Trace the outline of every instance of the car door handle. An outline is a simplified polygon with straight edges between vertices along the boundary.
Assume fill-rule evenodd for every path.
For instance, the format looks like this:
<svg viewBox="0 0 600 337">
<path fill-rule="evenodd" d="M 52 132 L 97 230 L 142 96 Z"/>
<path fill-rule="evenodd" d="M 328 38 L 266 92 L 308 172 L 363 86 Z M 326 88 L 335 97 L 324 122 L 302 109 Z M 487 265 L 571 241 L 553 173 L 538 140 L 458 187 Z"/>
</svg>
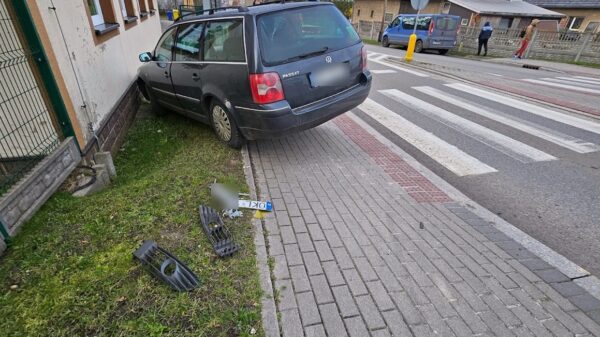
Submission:
<svg viewBox="0 0 600 337">
<path fill-rule="evenodd" d="M 197 73 L 193 73 L 192 76 L 192 80 L 196 81 L 200 79 L 200 77 Z"/>
<path fill-rule="evenodd" d="M 165 70 L 164 75 L 166 78 L 169 78 L 169 73 L 170 72 L 166 71 Z"/>
</svg>

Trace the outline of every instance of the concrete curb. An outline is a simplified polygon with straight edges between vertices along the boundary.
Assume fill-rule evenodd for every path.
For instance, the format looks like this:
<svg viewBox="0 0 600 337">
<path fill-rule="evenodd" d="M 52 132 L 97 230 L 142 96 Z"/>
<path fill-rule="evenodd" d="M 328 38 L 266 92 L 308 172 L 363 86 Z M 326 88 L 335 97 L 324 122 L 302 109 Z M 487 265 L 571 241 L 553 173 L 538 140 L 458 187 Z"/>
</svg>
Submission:
<svg viewBox="0 0 600 337">
<path fill-rule="evenodd" d="M 421 174 L 458 203 L 466 208 L 524 247 L 538 257 L 564 274 L 589 293 L 596 298 L 600 300 L 600 280 L 587 271 L 568 259 L 522 231 L 490 211 L 486 209 L 469 198 L 457 189 L 431 171 L 402 149 L 377 131 L 352 112 L 348 112 L 347 115 L 381 142 L 387 146 L 401 157 Z"/>
<path fill-rule="evenodd" d="M 261 300 L 261 313 L 263 329 L 266 337 L 281 337 L 280 332 L 276 309 L 274 293 L 270 269 L 268 263 L 268 257 L 264 234 L 263 224 L 260 219 L 253 218 L 252 223 L 254 230 L 254 242 L 256 249 L 257 266 L 259 270 L 259 275 L 261 287 L 263 294 Z M 258 199 L 248 145 L 246 143 L 241 151 L 243 162 L 243 168 L 251 199 L 256 200 Z"/>
</svg>

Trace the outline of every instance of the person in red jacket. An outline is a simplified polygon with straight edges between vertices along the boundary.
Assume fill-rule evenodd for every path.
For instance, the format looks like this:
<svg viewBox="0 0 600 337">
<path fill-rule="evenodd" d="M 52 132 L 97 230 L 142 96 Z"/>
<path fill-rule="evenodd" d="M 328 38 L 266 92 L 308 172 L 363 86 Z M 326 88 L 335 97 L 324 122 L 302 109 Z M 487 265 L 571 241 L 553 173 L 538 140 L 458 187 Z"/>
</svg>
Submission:
<svg viewBox="0 0 600 337">
<path fill-rule="evenodd" d="M 527 28 L 524 35 L 522 40 L 521 41 L 521 45 L 520 47 L 513 56 L 513 58 L 517 58 L 521 59 L 526 51 L 530 41 L 537 26 L 540 21 L 538 19 L 534 19 L 531 23 Z"/>
</svg>

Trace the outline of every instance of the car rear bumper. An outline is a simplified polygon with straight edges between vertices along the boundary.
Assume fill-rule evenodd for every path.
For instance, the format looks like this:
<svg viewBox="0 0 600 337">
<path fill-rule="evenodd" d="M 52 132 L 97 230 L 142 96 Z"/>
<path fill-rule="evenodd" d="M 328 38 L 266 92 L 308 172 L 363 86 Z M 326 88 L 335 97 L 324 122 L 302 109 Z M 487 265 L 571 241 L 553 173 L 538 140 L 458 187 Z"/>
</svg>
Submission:
<svg viewBox="0 0 600 337">
<path fill-rule="evenodd" d="M 264 110 L 239 107 L 235 108 L 238 119 L 239 129 L 246 139 L 252 140 L 274 138 L 283 136 L 292 132 L 308 129 L 319 125 L 337 116 L 354 108 L 363 102 L 369 94 L 372 78 L 372 76 L 368 70 L 363 73 L 363 79 L 360 83 L 341 92 L 306 105 L 292 109 L 287 103 L 281 102 L 285 107 Z"/>
</svg>

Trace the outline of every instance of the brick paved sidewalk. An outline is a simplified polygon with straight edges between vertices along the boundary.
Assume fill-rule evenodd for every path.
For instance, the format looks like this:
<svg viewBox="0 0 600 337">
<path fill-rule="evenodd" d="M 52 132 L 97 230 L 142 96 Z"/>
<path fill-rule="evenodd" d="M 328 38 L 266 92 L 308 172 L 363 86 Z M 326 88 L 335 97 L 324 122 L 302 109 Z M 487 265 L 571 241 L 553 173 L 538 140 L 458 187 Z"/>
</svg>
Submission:
<svg viewBox="0 0 600 337">
<path fill-rule="evenodd" d="M 452 200 L 402 159 L 355 122 L 353 117 L 345 115 L 317 128 L 282 139 L 250 143 L 250 153 L 256 184 L 262 197 L 273 200 L 275 212 L 263 220 L 269 256 L 274 260 L 273 276 L 282 336 L 360 336 L 600 336 L 600 302 L 573 283 L 570 279 Z"/>
</svg>

